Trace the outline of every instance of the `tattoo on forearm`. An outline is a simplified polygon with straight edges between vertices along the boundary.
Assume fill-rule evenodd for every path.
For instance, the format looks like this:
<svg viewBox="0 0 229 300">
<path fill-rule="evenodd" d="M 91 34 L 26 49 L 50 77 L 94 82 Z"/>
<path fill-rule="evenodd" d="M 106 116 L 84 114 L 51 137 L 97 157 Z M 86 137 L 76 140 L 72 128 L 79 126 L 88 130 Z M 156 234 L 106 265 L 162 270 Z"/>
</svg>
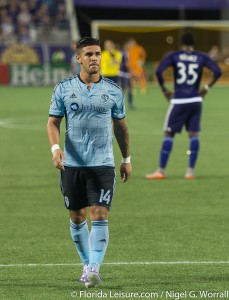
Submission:
<svg viewBox="0 0 229 300">
<path fill-rule="evenodd" d="M 129 133 L 127 125 L 124 122 L 123 124 L 119 124 L 114 126 L 114 133 L 120 149 L 123 157 L 127 157 L 130 155 L 129 150 Z"/>
</svg>

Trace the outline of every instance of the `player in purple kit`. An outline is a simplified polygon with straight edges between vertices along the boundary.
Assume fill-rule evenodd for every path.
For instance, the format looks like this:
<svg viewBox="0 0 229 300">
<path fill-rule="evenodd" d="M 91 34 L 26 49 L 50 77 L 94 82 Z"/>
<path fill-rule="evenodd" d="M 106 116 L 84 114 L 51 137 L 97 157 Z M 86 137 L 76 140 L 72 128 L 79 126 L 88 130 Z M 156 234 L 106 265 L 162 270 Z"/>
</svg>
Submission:
<svg viewBox="0 0 229 300">
<path fill-rule="evenodd" d="M 123 90 L 127 92 L 127 96 L 129 108 L 132 110 L 134 109 L 133 100 L 133 93 L 132 88 L 131 75 L 129 63 L 129 58 L 128 51 L 130 43 L 128 41 L 124 43 L 122 53 L 121 51 L 122 56 L 119 75 L 120 84 Z"/>
<path fill-rule="evenodd" d="M 194 50 L 194 38 L 192 34 L 187 33 L 182 36 L 181 41 L 182 49 L 171 53 L 161 61 L 156 71 L 156 75 L 163 93 L 170 103 L 166 116 L 164 126 L 164 136 L 160 154 L 159 168 L 153 173 L 145 176 L 148 179 L 166 179 L 166 174 L 165 170 L 173 145 L 175 134 L 181 132 L 184 124 L 188 133 L 190 144 L 188 153 L 189 155 L 189 165 L 185 174 L 185 178 L 190 179 L 195 179 L 194 169 L 198 154 L 200 145 L 198 133 L 200 130 L 200 125 L 202 106 L 202 99 L 207 93 L 209 89 L 218 79 L 221 75 L 221 70 L 217 64 L 206 54 L 199 51 Z M 173 69 L 174 75 L 174 83 L 175 91 L 171 92 L 166 88 L 164 79 L 162 74 L 170 65 Z M 213 76 L 210 82 L 201 89 L 199 89 L 203 70 L 204 66 L 213 72 Z"/>
</svg>

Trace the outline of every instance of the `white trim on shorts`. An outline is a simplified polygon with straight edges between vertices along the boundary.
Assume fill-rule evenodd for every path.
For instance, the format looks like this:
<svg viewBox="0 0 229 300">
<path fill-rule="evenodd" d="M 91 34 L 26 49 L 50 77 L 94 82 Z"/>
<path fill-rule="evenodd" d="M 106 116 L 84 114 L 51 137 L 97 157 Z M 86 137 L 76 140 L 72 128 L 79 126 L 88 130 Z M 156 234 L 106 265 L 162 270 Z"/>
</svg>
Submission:
<svg viewBox="0 0 229 300">
<path fill-rule="evenodd" d="M 173 104 L 182 104 L 191 103 L 198 102 L 202 102 L 202 97 L 194 97 L 190 98 L 174 98 L 170 100 L 170 103 Z"/>
<path fill-rule="evenodd" d="M 168 121 L 172 110 L 174 106 L 175 105 L 170 102 L 170 105 L 168 109 L 166 114 L 164 123 L 163 128 L 164 131 L 169 131 L 168 126 Z"/>
</svg>

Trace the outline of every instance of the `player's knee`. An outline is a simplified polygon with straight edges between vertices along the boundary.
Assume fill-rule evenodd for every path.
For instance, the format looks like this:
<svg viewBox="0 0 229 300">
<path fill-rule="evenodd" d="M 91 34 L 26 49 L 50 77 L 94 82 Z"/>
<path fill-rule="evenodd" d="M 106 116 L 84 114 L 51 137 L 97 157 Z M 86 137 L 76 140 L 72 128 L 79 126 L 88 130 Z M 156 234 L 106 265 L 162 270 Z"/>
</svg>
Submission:
<svg viewBox="0 0 229 300">
<path fill-rule="evenodd" d="M 108 209 L 106 207 L 100 206 L 91 206 L 90 209 L 90 217 L 92 221 L 105 220 L 109 219 L 108 218 Z"/>
<path fill-rule="evenodd" d="M 86 209 L 80 209 L 82 210 L 74 211 L 70 210 L 70 218 L 73 223 L 78 224 L 79 224 L 85 221 L 86 219 Z"/>
<path fill-rule="evenodd" d="M 198 135 L 198 133 L 196 132 L 188 132 L 189 137 L 199 136 Z"/>
<path fill-rule="evenodd" d="M 169 137 L 174 137 L 175 135 L 175 133 L 174 132 L 166 131 L 165 130 L 164 136 Z"/>
</svg>

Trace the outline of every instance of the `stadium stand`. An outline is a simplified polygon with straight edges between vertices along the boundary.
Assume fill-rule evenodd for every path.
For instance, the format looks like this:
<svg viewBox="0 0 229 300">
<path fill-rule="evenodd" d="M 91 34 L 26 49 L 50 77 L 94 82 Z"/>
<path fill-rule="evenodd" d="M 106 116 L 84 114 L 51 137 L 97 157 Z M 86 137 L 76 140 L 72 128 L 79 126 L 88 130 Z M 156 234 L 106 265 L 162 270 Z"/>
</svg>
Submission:
<svg viewBox="0 0 229 300">
<path fill-rule="evenodd" d="M 22 1 L 16 0 L 0 0 L 0 42 L 4 44 L 10 44 L 15 39 L 24 44 L 36 43 L 37 41 L 42 42 L 49 41 L 49 42 L 61 40 L 68 34 L 67 29 L 69 29 L 69 22 L 67 16 L 66 8 L 64 0 L 26 0 Z"/>
</svg>

